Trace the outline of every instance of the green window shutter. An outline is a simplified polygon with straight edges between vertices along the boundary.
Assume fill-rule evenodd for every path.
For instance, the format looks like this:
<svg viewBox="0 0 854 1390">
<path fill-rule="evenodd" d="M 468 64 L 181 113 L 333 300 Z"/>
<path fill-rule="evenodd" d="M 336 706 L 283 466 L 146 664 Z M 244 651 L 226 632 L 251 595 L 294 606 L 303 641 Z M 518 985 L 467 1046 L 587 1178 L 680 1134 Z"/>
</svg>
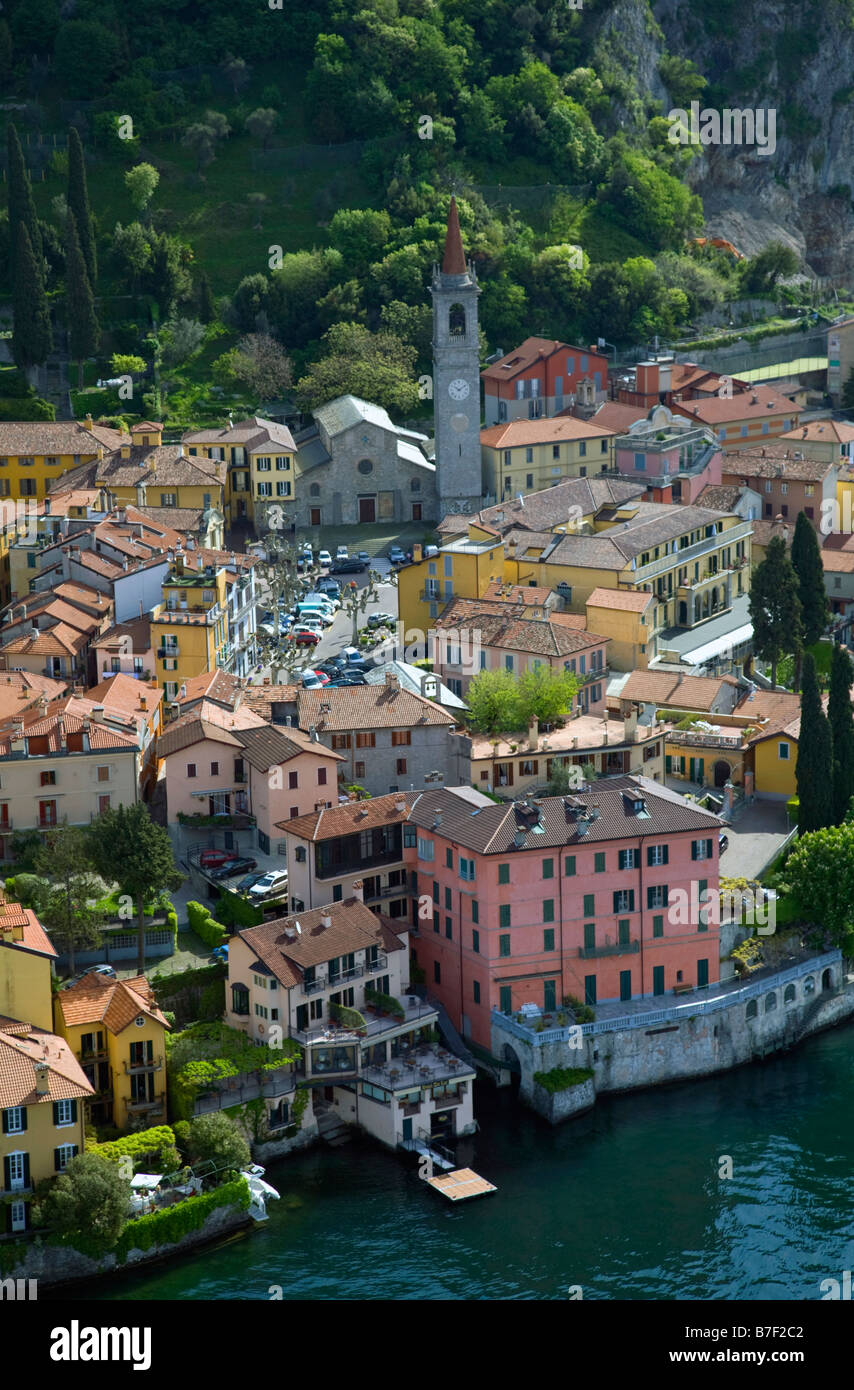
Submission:
<svg viewBox="0 0 854 1390">
<path fill-rule="evenodd" d="M 709 982 L 709 963 L 708 959 L 698 960 L 698 972 L 697 981 L 698 987 L 706 986 Z"/>
<path fill-rule="evenodd" d="M 542 875 L 543 879 L 549 879 L 554 877 L 554 862 L 553 858 L 543 859 L 542 870 Z"/>
<path fill-rule="evenodd" d="M 28 1122 L 28 1118 L 26 1105 L 21 1107 L 22 1112 L 23 1132 L 27 1131 Z"/>
<path fill-rule="evenodd" d="M 628 945 L 630 940 L 630 919 L 620 919 L 618 922 L 618 944 L 624 946 Z"/>
<path fill-rule="evenodd" d="M 507 1014 L 511 1013 L 512 1009 L 512 992 L 510 986 L 501 986 L 499 989 L 499 1008 L 502 1013 Z"/>
<path fill-rule="evenodd" d="M 438 911 L 433 911 L 433 927 L 434 933 L 439 933 L 440 929 L 440 915 Z"/>
<path fill-rule="evenodd" d="M 584 923 L 584 946 L 585 950 L 590 950 L 595 949 L 595 923 Z"/>
<path fill-rule="evenodd" d="M 471 915 L 473 923 L 479 923 L 479 905 L 477 900 L 473 899 L 471 903 Z"/>
<path fill-rule="evenodd" d="M 595 895 L 591 894 L 585 894 L 584 896 L 583 911 L 585 916 L 595 916 Z"/>
<path fill-rule="evenodd" d="M 657 915 L 653 917 L 653 938 L 663 937 L 663 915 Z"/>
<path fill-rule="evenodd" d="M 626 1002 L 630 1001 L 632 997 L 631 986 L 631 970 L 626 971 L 621 971 L 619 976 L 620 986 L 620 998 L 621 1002 Z"/>
<path fill-rule="evenodd" d="M 546 1012 L 554 1011 L 556 1007 L 556 981 L 547 979 L 544 983 L 544 1008 Z"/>
<path fill-rule="evenodd" d="M 444 896 L 445 910 L 450 911 L 452 907 L 452 893 L 450 888 L 446 886 Z"/>
<path fill-rule="evenodd" d="M 499 925 L 502 927 L 509 927 L 511 924 L 511 909 L 509 904 L 501 904 L 499 907 Z"/>
<path fill-rule="evenodd" d="M 8 1125 L 8 1113 L 6 1109 L 3 1109 L 2 1114 L 2 1131 L 5 1135 L 9 1132 Z"/>
<path fill-rule="evenodd" d="M 60 1149 L 56 1148 L 54 1151 L 54 1167 L 56 1172 L 60 1172 L 61 1168 Z"/>
<path fill-rule="evenodd" d="M 499 884 L 508 884 L 510 881 L 510 864 L 499 864 L 498 869 L 498 880 Z"/>
<path fill-rule="evenodd" d="M 473 930 L 472 935 L 472 948 L 475 953 L 479 953 L 479 933 L 477 930 Z"/>
<path fill-rule="evenodd" d="M 566 876 L 574 876 L 576 872 L 576 859 L 574 855 L 567 856 L 565 870 Z"/>
<path fill-rule="evenodd" d="M 52 1106 L 53 1124 L 55 1128 L 59 1123 L 59 1106 L 58 1102 L 53 1102 Z"/>
<path fill-rule="evenodd" d="M 77 1122 L 78 1114 L 78 1103 L 76 1099 L 72 1099 L 71 1104 L 71 1114 L 72 1122 Z"/>
<path fill-rule="evenodd" d="M 544 900 L 543 907 L 543 922 L 552 922 L 555 920 L 554 913 L 554 899 Z"/>
<path fill-rule="evenodd" d="M 604 852 L 597 852 L 594 857 L 594 871 L 597 873 L 602 873 L 606 871 L 606 856 Z"/>
<path fill-rule="evenodd" d="M 663 995 L 665 991 L 664 974 L 664 966 L 655 966 L 653 969 L 653 996 Z"/>
<path fill-rule="evenodd" d="M 476 1004 L 480 1004 L 481 1000 L 480 984 L 476 979 L 473 983 L 473 1002 Z"/>
<path fill-rule="evenodd" d="M 668 775 L 672 772 L 672 755 L 667 754 L 665 758 L 665 770 Z"/>
<path fill-rule="evenodd" d="M 595 1005 L 597 1001 L 597 980 L 595 975 L 590 975 L 585 977 L 585 1004 L 590 1005 Z"/>
<path fill-rule="evenodd" d="M 510 957 L 510 935 L 501 935 L 499 938 L 499 953 L 500 957 Z"/>
<path fill-rule="evenodd" d="M 433 901 L 438 904 L 439 900 L 439 886 L 438 882 L 434 880 L 432 887 L 432 891 Z"/>
<path fill-rule="evenodd" d="M 554 929 L 544 929 L 544 951 L 550 952 L 555 950 L 555 936 Z"/>
</svg>

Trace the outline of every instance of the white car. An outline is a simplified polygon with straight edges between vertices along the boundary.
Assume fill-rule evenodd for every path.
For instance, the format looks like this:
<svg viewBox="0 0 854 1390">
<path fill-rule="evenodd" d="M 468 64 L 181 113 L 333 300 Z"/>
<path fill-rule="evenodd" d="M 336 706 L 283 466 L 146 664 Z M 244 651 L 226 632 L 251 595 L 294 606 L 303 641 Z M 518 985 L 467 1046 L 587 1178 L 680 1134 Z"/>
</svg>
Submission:
<svg viewBox="0 0 854 1390">
<path fill-rule="evenodd" d="M 341 603 L 340 599 L 324 592 L 313 592 L 306 593 L 301 602 L 308 604 L 326 608 L 334 612 L 338 611 L 341 607 Z"/>
<path fill-rule="evenodd" d="M 338 545 L 336 552 L 336 561 L 344 560 L 349 558 L 348 546 L 344 545 Z"/>
<path fill-rule="evenodd" d="M 249 899 L 254 902 L 261 902 L 287 893 L 288 881 L 288 871 L 283 871 L 271 871 L 265 874 L 249 891 Z"/>
<path fill-rule="evenodd" d="M 329 551 L 324 549 L 325 550 L 320 550 L 318 558 L 318 563 L 321 567 L 326 566 L 331 566 L 332 562 L 332 558 Z"/>
</svg>

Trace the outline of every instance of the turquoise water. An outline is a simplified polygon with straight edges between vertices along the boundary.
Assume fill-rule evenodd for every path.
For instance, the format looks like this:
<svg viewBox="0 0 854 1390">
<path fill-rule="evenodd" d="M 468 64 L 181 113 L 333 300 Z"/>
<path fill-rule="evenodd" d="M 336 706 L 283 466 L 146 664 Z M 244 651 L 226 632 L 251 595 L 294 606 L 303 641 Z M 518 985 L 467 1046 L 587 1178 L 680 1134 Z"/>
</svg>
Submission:
<svg viewBox="0 0 854 1390">
<path fill-rule="evenodd" d="M 483 1131 L 461 1147 L 457 1157 L 497 1185 L 497 1193 L 454 1207 L 418 1180 L 414 1164 L 361 1139 L 336 1151 L 322 1147 L 267 1167 L 267 1179 L 281 1191 L 281 1201 L 269 1203 L 270 1222 L 215 1249 L 120 1280 L 75 1287 L 72 1297 L 166 1299 L 269 1299 L 270 1286 L 280 1285 L 284 1299 L 566 1299 L 570 1286 L 581 1285 L 584 1299 L 820 1299 L 819 1282 L 854 1266 L 854 1027 L 846 1026 L 812 1040 L 786 1056 L 703 1082 L 601 1101 L 591 1114 L 555 1130 L 518 1105 L 510 1093 L 479 1082 L 475 1106 Z M 724 1155 L 732 1158 L 732 1179 L 717 1176 Z"/>
</svg>

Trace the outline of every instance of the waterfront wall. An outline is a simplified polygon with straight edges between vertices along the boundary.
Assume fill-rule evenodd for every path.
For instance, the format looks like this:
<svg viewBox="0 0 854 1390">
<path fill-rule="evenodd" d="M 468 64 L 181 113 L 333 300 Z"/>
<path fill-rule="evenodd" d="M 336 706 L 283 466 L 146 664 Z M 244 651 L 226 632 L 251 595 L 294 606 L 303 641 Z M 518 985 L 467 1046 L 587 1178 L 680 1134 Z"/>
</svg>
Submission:
<svg viewBox="0 0 854 1390">
<path fill-rule="evenodd" d="M 589 1085 L 595 1094 L 622 1092 L 718 1073 L 790 1048 L 809 1036 L 854 1016 L 854 980 L 837 950 L 728 995 L 641 1015 L 582 1026 L 581 1046 L 570 1047 L 569 1029 L 552 1029 L 539 1035 L 494 1011 L 492 1018 L 492 1054 L 520 1071 L 520 1098 L 554 1122 L 589 1106 L 567 1107 L 565 1113 L 536 1093 L 543 1090 L 534 1081 L 534 1073 L 559 1068 L 589 1067 L 595 1073 Z"/>
<path fill-rule="evenodd" d="M 20 1262 L 10 1267 L 13 1247 L 2 1245 L 0 1249 L 3 1277 L 37 1280 L 40 1290 L 155 1262 L 164 1258 L 191 1252 L 195 1248 L 216 1241 L 252 1223 L 243 1207 L 234 1204 L 213 1209 L 198 1229 L 188 1233 L 176 1242 L 153 1247 L 145 1251 L 132 1248 L 121 1263 L 113 1252 L 94 1258 L 72 1248 L 46 1244 L 37 1237 L 20 1248 Z"/>
<path fill-rule="evenodd" d="M 538 1083 L 534 1082 L 531 1100 L 532 1108 L 551 1123 L 556 1124 L 592 1108 L 595 1104 L 596 1094 L 593 1078 L 558 1092 L 551 1092 Z"/>
</svg>

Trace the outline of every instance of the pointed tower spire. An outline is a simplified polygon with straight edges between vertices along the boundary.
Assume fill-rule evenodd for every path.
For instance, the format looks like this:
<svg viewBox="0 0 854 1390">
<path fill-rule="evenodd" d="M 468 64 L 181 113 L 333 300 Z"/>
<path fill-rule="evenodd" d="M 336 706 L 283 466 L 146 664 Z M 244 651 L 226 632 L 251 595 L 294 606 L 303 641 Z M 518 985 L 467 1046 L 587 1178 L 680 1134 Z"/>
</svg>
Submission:
<svg viewBox="0 0 854 1390">
<path fill-rule="evenodd" d="M 467 265 L 462 240 L 457 207 L 455 196 L 451 196 L 442 268 L 442 273 L 456 275 L 464 275 L 467 271 Z"/>
</svg>

